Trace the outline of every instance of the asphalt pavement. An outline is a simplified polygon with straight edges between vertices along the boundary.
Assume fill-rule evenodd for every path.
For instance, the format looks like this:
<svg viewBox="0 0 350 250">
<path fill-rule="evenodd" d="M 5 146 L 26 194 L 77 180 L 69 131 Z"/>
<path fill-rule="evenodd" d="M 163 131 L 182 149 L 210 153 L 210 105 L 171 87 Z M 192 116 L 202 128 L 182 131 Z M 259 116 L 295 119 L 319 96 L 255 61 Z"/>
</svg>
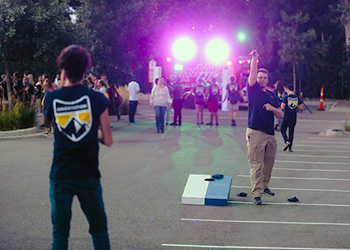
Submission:
<svg viewBox="0 0 350 250">
<path fill-rule="evenodd" d="M 350 249 L 350 220 L 348 215 L 350 208 L 350 136 L 345 133 L 326 133 L 330 130 L 342 128 L 348 118 L 347 107 L 338 107 L 333 102 L 325 103 L 325 111 L 317 111 L 318 102 L 306 103 L 313 113 L 306 110 L 299 114 L 295 133 L 294 152 L 284 152 L 282 136 L 277 132 L 278 149 L 270 187 L 277 195 L 273 197 L 263 197 L 264 206 L 255 206 L 252 202 L 245 136 L 247 120 L 247 110 L 241 110 L 238 115 L 237 127 L 231 127 L 228 112 L 219 111 L 219 127 L 197 126 L 195 122 L 195 110 L 183 109 L 183 125 L 179 127 L 168 126 L 163 134 L 158 134 L 155 127 L 154 112 L 144 101 L 140 103 L 136 117 L 136 125 L 129 125 L 125 115 L 119 123 L 115 117 L 111 117 L 114 144 L 110 147 L 100 146 L 100 167 L 112 249 L 321 249 Z M 53 148 L 53 135 L 46 137 L 40 128 L 33 128 L 31 132 L 0 133 L 0 249 L 6 250 L 29 249 L 50 249 L 52 227 L 50 219 L 49 174 Z M 186 205 L 181 204 L 181 198 L 189 174 L 203 174 L 210 175 L 218 173 L 233 176 L 229 205 L 225 207 Z M 79 201 L 74 199 L 70 238 L 70 249 L 93 249 L 87 221 L 79 206 Z M 300 200 L 296 204 L 286 200 L 295 196 Z M 240 192 L 245 192 L 249 195 L 244 198 L 235 196 Z M 205 122 L 209 122 L 209 114 L 205 109 Z"/>
</svg>

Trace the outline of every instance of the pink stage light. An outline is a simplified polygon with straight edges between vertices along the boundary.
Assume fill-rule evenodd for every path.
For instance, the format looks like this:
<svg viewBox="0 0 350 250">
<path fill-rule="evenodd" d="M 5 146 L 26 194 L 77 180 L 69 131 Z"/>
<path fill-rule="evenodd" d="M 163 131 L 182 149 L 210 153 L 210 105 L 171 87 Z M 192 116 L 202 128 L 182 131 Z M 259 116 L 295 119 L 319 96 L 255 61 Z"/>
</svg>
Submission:
<svg viewBox="0 0 350 250">
<path fill-rule="evenodd" d="M 188 61 L 192 59 L 196 54 L 196 46 L 194 42 L 190 38 L 186 37 L 181 37 L 175 41 L 172 47 L 172 52 L 175 58 L 181 61 Z"/>
<path fill-rule="evenodd" d="M 229 46 L 228 46 L 226 42 L 220 39 L 212 39 L 207 45 L 205 50 L 206 56 L 209 60 L 213 62 L 218 64 L 225 63 L 225 62 L 229 56 L 230 52 Z"/>
</svg>

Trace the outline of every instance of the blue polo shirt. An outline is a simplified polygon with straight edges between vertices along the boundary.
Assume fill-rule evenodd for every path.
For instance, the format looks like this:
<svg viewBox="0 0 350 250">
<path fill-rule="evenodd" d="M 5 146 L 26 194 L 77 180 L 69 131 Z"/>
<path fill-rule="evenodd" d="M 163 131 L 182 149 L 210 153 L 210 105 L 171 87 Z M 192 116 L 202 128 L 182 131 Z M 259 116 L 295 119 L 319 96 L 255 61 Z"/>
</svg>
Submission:
<svg viewBox="0 0 350 250">
<path fill-rule="evenodd" d="M 248 127 L 252 129 L 261 131 L 267 134 L 274 135 L 274 115 L 272 111 L 267 111 L 263 106 L 268 103 L 272 105 L 273 107 L 277 108 L 279 107 L 278 100 L 275 94 L 269 90 L 263 91 L 259 84 L 257 82 L 252 86 L 248 85 L 248 106 L 249 110 L 248 121 Z"/>
<path fill-rule="evenodd" d="M 81 84 L 70 87 L 63 87 L 55 91 L 47 93 L 44 102 L 44 115 L 47 120 L 52 120 L 54 129 L 54 153 L 50 175 L 50 179 L 75 178 L 100 178 L 100 173 L 98 167 L 98 154 L 99 148 L 97 132 L 100 124 L 100 116 L 105 110 L 109 102 L 105 96 L 99 92 L 87 88 Z"/>
</svg>

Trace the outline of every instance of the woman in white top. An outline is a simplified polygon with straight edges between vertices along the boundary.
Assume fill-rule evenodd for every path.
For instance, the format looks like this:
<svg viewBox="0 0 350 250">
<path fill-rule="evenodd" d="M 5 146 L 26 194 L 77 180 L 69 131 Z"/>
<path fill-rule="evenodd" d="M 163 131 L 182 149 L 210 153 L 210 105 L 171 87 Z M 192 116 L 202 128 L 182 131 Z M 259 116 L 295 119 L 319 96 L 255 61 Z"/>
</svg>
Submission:
<svg viewBox="0 0 350 250">
<path fill-rule="evenodd" d="M 164 78 L 157 78 L 155 82 L 156 86 L 152 89 L 150 100 L 150 104 L 151 108 L 153 106 L 155 111 L 157 130 L 158 133 L 164 133 L 164 117 L 167 107 L 171 105 L 171 100 L 168 88 L 164 85 Z"/>
</svg>

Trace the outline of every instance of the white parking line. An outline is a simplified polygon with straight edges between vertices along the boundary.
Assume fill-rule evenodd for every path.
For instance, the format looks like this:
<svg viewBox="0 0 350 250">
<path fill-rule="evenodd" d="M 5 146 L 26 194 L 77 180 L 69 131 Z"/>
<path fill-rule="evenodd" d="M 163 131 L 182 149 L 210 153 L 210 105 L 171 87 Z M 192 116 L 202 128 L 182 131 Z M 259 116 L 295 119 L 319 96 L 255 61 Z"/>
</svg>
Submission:
<svg viewBox="0 0 350 250">
<path fill-rule="evenodd" d="M 236 223 L 255 224 L 276 224 L 295 225 L 302 225 L 331 226 L 350 226 L 350 223 L 337 223 L 317 222 L 304 222 L 284 221 L 254 221 L 234 220 L 222 220 L 210 219 L 190 218 L 181 218 L 182 221 L 202 222 L 206 222 L 225 223 Z"/>
<path fill-rule="evenodd" d="M 315 162 L 299 161 L 291 161 L 279 160 L 275 160 L 275 162 L 284 163 L 302 164 L 321 164 L 325 165 L 323 164 L 332 165 L 350 165 L 350 163 L 334 162 Z"/>
<path fill-rule="evenodd" d="M 323 192 L 337 192 L 350 193 L 350 190 L 343 190 L 325 189 L 312 189 L 294 188 L 281 188 L 271 187 L 271 189 L 276 190 L 281 190 L 296 191 L 300 191 Z M 249 186 L 231 186 L 231 188 L 249 189 L 251 189 L 251 187 Z"/>
<path fill-rule="evenodd" d="M 301 169 L 285 168 L 278 168 L 274 167 L 273 170 L 291 171 L 298 171 L 315 172 L 339 172 L 343 173 L 350 172 L 350 170 L 343 170 L 327 169 Z"/>
<path fill-rule="evenodd" d="M 296 177 L 270 177 L 274 179 L 278 179 L 295 180 L 312 180 L 329 181 L 350 181 L 350 179 L 344 179 L 328 178 L 312 178 Z M 250 175 L 236 175 L 239 177 L 250 178 Z"/>
<path fill-rule="evenodd" d="M 323 137 L 317 136 L 319 137 L 308 137 L 307 139 L 312 141 L 319 140 L 324 140 L 328 141 L 332 140 L 337 141 L 350 141 L 350 138 L 346 137 L 336 137 L 336 138 L 331 136 L 327 136 Z"/>
<path fill-rule="evenodd" d="M 324 143 L 331 144 L 341 144 L 350 145 L 350 142 L 347 142 L 341 141 L 342 142 L 338 141 L 333 141 L 335 142 L 331 141 L 327 141 Z M 314 142 L 306 141 L 300 141 L 303 143 L 312 143 Z M 323 143 L 321 142 L 316 142 L 319 143 Z"/>
<path fill-rule="evenodd" d="M 283 203 L 267 202 L 263 202 L 263 204 L 267 205 L 292 206 L 306 206 L 325 207 L 350 207 L 350 205 L 344 204 L 321 204 L 309 203 L 293 202 Z M 235 204 L 252 205 L 253 203 L 254 202 L 242 201 L 235 201 L 229 200 L 228 203 L 231 204 Z"/>
<path fill-rule="evenodd" d="M 300 144 L 296 144 L 293 146 L 300 147 L 316 148 L 330 148 L 328 147 L 335 148 L 342 148 L 346 147 L 345 145 L 341 146 L 333 145 L 328 146 L 326 145 L 314 145 Z"/>
<path fill-rule="evenodd" d="M 312 157 L 319 158 L 323 157 L 330 158 L 336 158 L 341 159 L 345 158 L 349 159 L 350 157 L 350 156 L 337 156 L 321 155 L 307 155 L 291 154 L 278 154 L 278 156 L 289 156 L 296 157 L 294 156 L 303 157 Z"/>
<path fill-rule="evenodd" d="M 293 155 L 297 155 L 297 153 L 302 152 L 314 152 L 325 153 L 323 152 L 330 153 L 345 153 L 350 154 L 350 151 L 346 151 L 332 150 L 321 150 L 315 149 L 317 150 L 300 149 L 296 149 L 293 154 Z"/>
<path fill-rule="evenodd" d="M 313 248 L 293 247 L 274 247 L 258 246 L 260 247 L 252 246 L 225 246 L 205 245 L 200 245 L 180 244 L 163 244 L 160 246 L 165 247 L 169 247 L 188 248 L 199 248 L 218 249 L 254 249 L 273 250 L 348 250 L 350 249 L 340 248 Z"/>
</svg>

